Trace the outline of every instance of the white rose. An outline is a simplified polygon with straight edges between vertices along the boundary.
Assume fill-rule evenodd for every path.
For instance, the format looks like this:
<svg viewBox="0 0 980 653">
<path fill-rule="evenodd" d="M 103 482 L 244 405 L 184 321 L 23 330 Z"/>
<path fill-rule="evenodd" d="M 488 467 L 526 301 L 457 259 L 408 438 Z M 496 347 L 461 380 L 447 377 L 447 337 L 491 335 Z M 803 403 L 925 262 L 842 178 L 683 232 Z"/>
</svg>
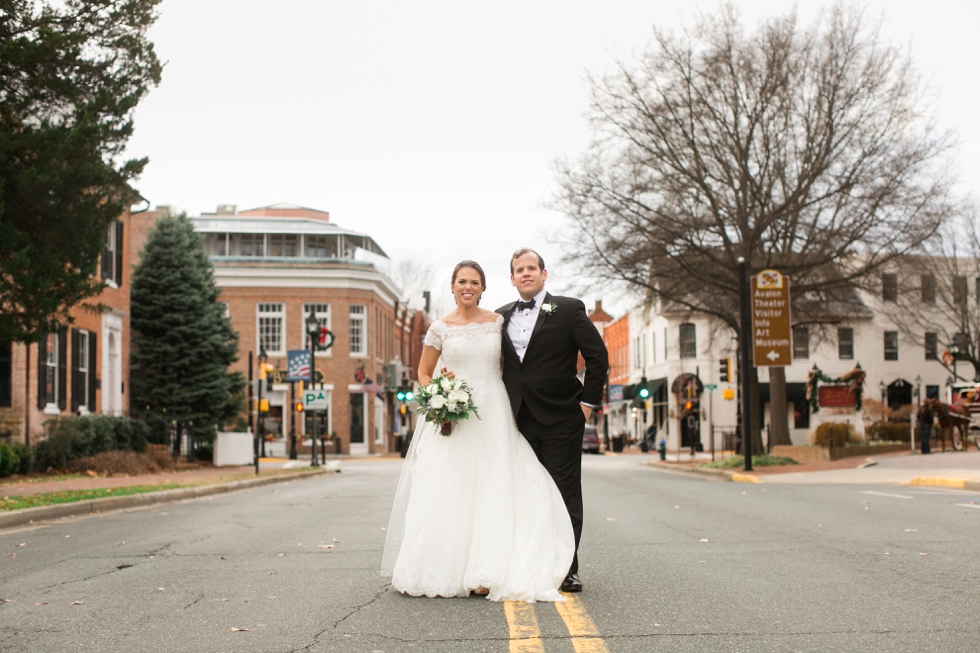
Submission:
<svg viewBox="0 0 980 653">
<path fill-rule="evenodd" d="M 446 404 L 447 410 L 452 413 L 456 413 L 459 412 L 459 407 L 457 403 L 450 401 L 450 402 Z"/>
<path fill-rule="evenodd" d="M 438 386 L 434 383 L 432 383 L 426 387 L 426 392 L 431 395 L 435 395 L 438 391 L 439 390 Z"/>
<path fill-rule="evenodd" d="M 450 401 L 462 404 L 466 404 L 469 399 L 469 395 L 464 391 L 459 390 L 455 390 L 449 394 Z"/>
<path fill-rule="evenodd" d="M 437 410 L 441 408 L 446 405 L 446 400 L 443 396 L 439 395 L 435 395 L 431 397 L 431 398 L 429 403 L 430 407 Z"/>
<path fill-rule="evenodd" d="M 447 378 L 443 378 L 441 382 L 441 387 L 443 391 L 448 392 L 452 389 L 452 380 Z"/>
<path fill-rule="evenodd" d="M 460 380 L 454 380 L 453 385 L 453 389 L 458 389 L 462 385 L 462 381 Z"/>
</svg>

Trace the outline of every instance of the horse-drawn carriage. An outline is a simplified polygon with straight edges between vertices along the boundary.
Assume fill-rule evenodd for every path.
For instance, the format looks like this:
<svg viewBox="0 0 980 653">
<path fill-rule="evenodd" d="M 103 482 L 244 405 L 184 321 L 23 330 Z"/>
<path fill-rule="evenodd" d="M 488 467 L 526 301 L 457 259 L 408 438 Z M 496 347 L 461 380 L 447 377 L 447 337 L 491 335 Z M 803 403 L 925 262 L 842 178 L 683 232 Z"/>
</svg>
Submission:
<svg viewBox="0 0 980 653">
<path fill-rule="evenodd" d="M 947 401 L 944 403 L 935 398 L 927 399 L 923 402 L 929 404 L 936 420 L 940 433 L 942 449 L 945 452 L 945 445 L 948 434 L 953 450 L 962 451 L 967 444 L 970 431 L 980 431 L 980 383 L 960 383 L 947 386 Z M 980 436 L 974 438 L 975 445 L 980 449 Z"/>
</svg>

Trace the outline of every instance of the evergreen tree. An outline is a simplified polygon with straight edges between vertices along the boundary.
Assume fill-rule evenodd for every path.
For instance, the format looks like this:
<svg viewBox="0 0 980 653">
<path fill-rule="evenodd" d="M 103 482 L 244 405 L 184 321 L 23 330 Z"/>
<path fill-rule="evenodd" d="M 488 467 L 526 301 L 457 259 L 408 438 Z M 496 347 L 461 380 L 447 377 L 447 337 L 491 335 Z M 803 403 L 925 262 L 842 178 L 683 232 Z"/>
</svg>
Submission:
<svg viewBox="0 0 980 653">
<path fill-rule="evenodd" d="M 131 415 L 146 420 L 154 431 L 154 440 L 161 441 L 170 421 L 193 422 L 194 432 L 200 435 L 212 435 L 216 425 L 224 423 L 240 414 L 245 381 L 240 373 L 229 373 L 228 368 L 237 359 L 238 337 L 225 314 L 225 305 L 217 301 L 219 291 L 214 281 L 213 270 L 201 240 L 186 215 L 160 219 L 146 243 L 140 263 L 133 273 L 131 297 L 131 323 L 133 334 L 131 381 L 133 393 Z"/>
<path fill-rule="evenodd" d="M 161 0 L 0 0 L 0 341 L 38 341 L 54 322 L 70 323 L 69 308 L 99 293 L 105 284 L 95 273 L 108 227 L 138 197 L 127 185 L 144 167 L 146 159 L 124 160 L 124 150 L 133 130 L 132 113 L 143 96 L 160 81 L 161 66 L 145 33 L 156 17 L 155 7 Z"/>
</svg>

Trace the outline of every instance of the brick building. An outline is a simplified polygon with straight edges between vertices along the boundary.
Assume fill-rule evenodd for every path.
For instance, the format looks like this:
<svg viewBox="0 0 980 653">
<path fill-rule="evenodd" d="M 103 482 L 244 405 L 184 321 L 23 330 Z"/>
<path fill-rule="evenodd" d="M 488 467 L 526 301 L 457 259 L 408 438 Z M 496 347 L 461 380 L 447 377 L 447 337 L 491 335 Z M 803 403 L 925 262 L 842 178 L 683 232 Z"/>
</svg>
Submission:
<svg viewBox="0 0 980 653">
<path fill-rule="evenodd" d="M 98 274 L 108 285 L 98 296 L 84 302 L 88 304 L 102 304 L 109 310 L 100 314 L 79 306 L 70 311 L 73 322 L 48 335 L 38 344 L 0 343 L 0 438 L 7 442 L 32 443 L 43 433 L 45 421 L 52 417 L 74 414 L 101 413 L 115 415 L 127 414 L 129 406 L 129 358 L 130 336 L 129 320 L 131 259 L 130 229 L 134 214 L 127 211 L 108 228 Z"/>
<path fill-rule="evenodd" d="M 291 409 L 297 397 L 295 385 L 284 382 L 288 350 L 308 348 L 304 321 L 311 312 L 336 336 L 331 349 L 316 354 L 315 366 L 328 397 L 329 409 L 318 414 L 320 433 L 335 433 L 342 453 L 358 454 L 381 453 L 393 449 L 393 401 L 387 391 L 392 385 L 391 366 L 398 358 L 395 317 L 400 292 L 387 275 L 388 257 L 371 236 L 336 226 L 327 212 L 288 204 L 279 204 L 240 212 L 232 205 L 219 206 L 215 213 L 192 218 L 195 230 L 202 234 L 215 269 L 215 278 L 234 328 L 240 335 L 240 359 L 232 368 L 248 376 L 248 360 L 264 349 L 270 365 L 277 369 L 271 391 L 261 390 L 270 407 L 262 422 L 264 433 L 282 437 L 293 432 L 303 435 L 312 430 L 312 412 L 301 418 Z M 369 379 L 384 390 L 379 394 L 364 382 Z"/>
</svg>

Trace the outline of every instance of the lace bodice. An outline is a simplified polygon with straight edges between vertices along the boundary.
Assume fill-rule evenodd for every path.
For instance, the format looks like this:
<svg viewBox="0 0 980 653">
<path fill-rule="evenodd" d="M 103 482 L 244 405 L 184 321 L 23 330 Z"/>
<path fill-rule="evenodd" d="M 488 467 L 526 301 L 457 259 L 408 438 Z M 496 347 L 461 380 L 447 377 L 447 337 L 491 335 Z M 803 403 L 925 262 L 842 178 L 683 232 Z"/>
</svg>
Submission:
<svg viewBox="0 0 980 653">
<path fill-rule="evenodd" d="M 438 320 L 431 325 L 425 338 L 425 344 L 441 351 L 441 361 L 437 366 L 437 370 L 446 367 L 460 378 L 464 379 L 474 388 L 479 388 L 481 381 L 499 380 L 501 376 L 500 363 L 503 316 L 498 316 L 494 322 L 484 323 L 473 323 L 457 326 L 450 326 Z"/>
</svg>

